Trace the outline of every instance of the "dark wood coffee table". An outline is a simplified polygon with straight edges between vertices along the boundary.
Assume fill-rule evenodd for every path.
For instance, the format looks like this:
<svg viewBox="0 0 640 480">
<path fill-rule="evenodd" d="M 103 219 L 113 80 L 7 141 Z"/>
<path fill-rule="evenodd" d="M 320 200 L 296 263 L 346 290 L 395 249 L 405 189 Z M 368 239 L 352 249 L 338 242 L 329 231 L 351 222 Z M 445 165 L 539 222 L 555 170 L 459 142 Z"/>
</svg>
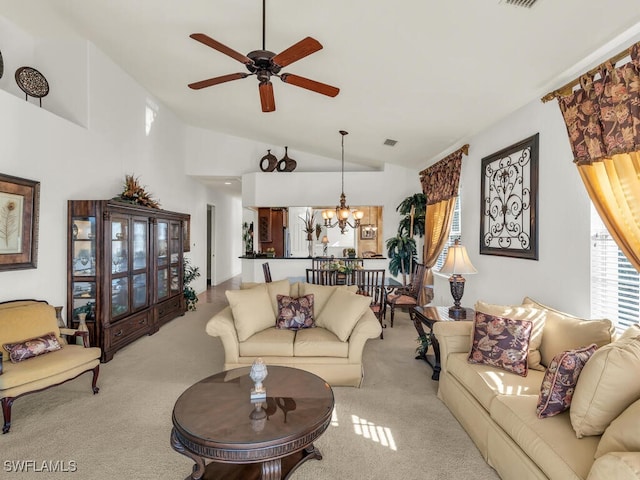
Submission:
<svg viewBox="0 0 640 480">
<path fill-rule="evenodd" d="M 449 307 L 428 305 L 426 306 L 413 306 L 410 312 L 410 317 L 414 324 L 420 338 L 428 338 L 432 346 L 434 353 L 434 360 L 432 364 L 425 350 L 419 352 L 415 359 L 422 359 L 431 366 L 433 371 L 432 380 L 439 380 L 441 370 L 439 342 L 433 332 L 433 325 L 439 321 L 453 321 L 468 320 L 473 321 L 475 317 L 475 311 L 470 308 L 465 308 L 465 318 L 453 317 L 449 315 Z M 425 332 L 422 324 L 426 325 L 429 329 L 428 337 Z"/>
<path fill-rule="evenodd" d="M 250 402 L 250 393 L 253 383 L 249 376 L 250 366 L 220 373 L 204 379 L 190 387 L 178 398 L 173 411 L 173 428 L 171 436 L 171 444 L 174 450 L 192 459 L 195 463 L 192 473 L 186 479 L 260 479 L 277 480 L 290 477 L 293 471 L 306 460 L 314 458 L 319 460 L 323 457 L 313 443 L 329 426 L 334 405 L 334 397 L 331 387 L 320 377 L 298 369 L 286 367 L 268 366 L 268 375 L 263 383 L 266 389 L 267 399 L 258 407 Z M 214 461 L 205 465 L 206 458 Z"/>
</svg>

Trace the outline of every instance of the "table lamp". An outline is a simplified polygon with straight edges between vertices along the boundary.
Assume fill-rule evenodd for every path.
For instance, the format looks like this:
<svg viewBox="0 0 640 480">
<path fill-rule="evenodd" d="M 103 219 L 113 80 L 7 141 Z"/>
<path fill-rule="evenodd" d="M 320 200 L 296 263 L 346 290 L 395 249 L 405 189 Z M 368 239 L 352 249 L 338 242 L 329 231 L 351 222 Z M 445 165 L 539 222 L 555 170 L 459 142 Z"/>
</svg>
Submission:
<svg viewBox="0 0 640 480">
<path fill-rule="evenodd" d="M 328 246 L 329 240 L 327 235 L 324 235 L 322 238 L 321 242 L 323 246 L 323 256 L 326 257 L 327 257 L 328 250 Z"/>
<path fill-rule="evenodd" d="M 444 265 L 438 272 L 443 275 L 450 275 L 449 280 L 451 293 L 454 300 L 454 305 L 449 308 L 449 313 L 450 317 L 460 319 L 466 318 L 466 309 L 460 305 L 464 290 L 465 278 L 461 275 L 475 274 L 477 271 L 470 261 L 465 247 L 459 244 L 459 240 L 456 239 L 454 244 L 449 247 Z"/>
</svg>

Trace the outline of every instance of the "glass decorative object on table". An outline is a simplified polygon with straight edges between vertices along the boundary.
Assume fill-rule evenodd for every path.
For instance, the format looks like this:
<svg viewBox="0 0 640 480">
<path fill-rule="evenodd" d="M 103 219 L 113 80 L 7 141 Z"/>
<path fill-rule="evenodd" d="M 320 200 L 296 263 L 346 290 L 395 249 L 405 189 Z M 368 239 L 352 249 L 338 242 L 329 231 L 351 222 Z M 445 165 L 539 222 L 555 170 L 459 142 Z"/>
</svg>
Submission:
<svg viewBox="0 0 640 480">
<path fill-rule="evenodd" d="M 266 399 L 266 390 L 263 385 L 262 381 L 267 377 L 268 373 L 267 367 L 262 358 L 256 358 L 253 363 L 250 371 L 249 376 L 252 380 L 254 382 L 254 386 L 251 390 L 251 394 L 250 396 L 251 400 Z"/>
</svg>

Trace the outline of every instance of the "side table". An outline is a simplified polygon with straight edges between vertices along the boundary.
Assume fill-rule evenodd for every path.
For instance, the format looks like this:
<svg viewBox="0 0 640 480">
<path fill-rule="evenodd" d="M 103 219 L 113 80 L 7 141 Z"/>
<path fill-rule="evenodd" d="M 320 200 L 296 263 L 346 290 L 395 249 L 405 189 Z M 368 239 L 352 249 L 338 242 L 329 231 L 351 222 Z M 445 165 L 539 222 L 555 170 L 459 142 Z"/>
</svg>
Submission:
<svg viewBox="0 0 640 480">
<path fill-rule="evenodd" d="M 451 321 L 468 320 L 473 321 L 475 317 L 475 311 L 470 308 L 465 308 L 466 314 L 465 318 L 457 318 L 449 316 L 449 307 L 441 306 L 413 306 L 410 312 L 410 317 L 413 322 L 420 339 L 429 339 L 434 352 L 434 359 L 433 364 L 428 357 L 426 349 L 419 352 L 415 359 L 422 359 L 433 368 L 432 380 L 438 381 L 441 369 L 439 344 L 437 339 L 433 333 L 433 325 L 439 321 Z M 429 329 L 428 337 L 423 327 L 424 323 Z"/>
</svg>

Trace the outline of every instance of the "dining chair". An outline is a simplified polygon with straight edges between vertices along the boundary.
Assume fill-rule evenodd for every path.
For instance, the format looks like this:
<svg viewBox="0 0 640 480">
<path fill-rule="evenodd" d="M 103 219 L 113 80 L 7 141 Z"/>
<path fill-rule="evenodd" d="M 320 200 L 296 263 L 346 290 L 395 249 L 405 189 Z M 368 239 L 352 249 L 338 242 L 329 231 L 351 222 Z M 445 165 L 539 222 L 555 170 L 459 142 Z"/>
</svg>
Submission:
<svg viewBox="0 0 640 480">
<path fill-rule="evenodd" d="M 383 314 L 385 294 L 385 269 L 360 269 L 354 271 L 355 283 L 358 288 L 357 293 L 371 298 L 370 308 L 380 323 L 382 328 L 387 328 L 383 321 Z M 379 338 L 384 339 L 382 331 Z"/>
<path fill-rule="evenodd" d="M 390 325 L 392 329 L 394 322 L 395 307 L 407 308 L 418 305 L 418 297 L 423 284 L 426 268 L 424 264 L 414 262 L 409 284 L 395 288 L 388 292 L 384 301 L 383 311 L 383 315 L 386 320 L 386 314 L 387 306 L 389 306 L 391 311 L 390 316 Z"/>
<path fill-rule="evenodd" d="M 336 271 L 332 270 L 322 269 L 312 269 L 306 269 L 306 282 L 309 283 L 323 285 L 336 285 Z"/>
<path fill-rule="evenodd" d="M 272 280 L 269 263 L 267 262 L 266 262 L 262 264 L 265 282 L 267 283 L 271 283 L 273 281 Z"/>
</svg>

